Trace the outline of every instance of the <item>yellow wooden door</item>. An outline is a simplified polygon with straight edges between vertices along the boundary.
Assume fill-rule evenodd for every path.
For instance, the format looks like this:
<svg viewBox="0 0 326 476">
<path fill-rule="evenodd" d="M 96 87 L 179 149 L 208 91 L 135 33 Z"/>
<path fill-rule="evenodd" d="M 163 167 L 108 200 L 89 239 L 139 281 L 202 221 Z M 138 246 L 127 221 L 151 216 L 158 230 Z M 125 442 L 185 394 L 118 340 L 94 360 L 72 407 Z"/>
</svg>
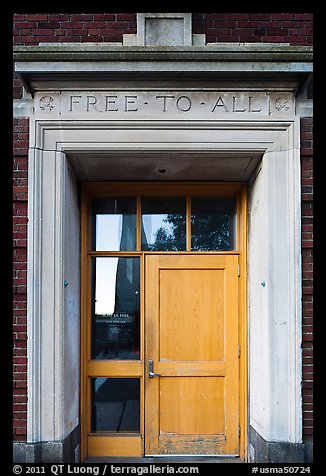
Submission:
<svg viewBox="0 0 326 476">
<path fill-rule="evenodd" d="M 238 310 L 238 255 L 183 255 L 146 255 L 145 320 L 146 329 L 145 414 L 145 455 L 169 454 L 239 455 L 239 409 Z M 160 375 L 151 377 L 148 370 Z M 152 361 L 152 369 L 148 368 Z"/>
</svg>

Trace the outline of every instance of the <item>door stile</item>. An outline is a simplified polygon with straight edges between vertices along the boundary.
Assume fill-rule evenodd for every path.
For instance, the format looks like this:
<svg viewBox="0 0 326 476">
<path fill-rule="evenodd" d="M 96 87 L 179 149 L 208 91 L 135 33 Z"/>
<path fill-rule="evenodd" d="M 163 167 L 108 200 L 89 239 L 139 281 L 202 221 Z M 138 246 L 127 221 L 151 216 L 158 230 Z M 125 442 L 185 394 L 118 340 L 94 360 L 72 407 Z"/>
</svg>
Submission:
<svg viewBox="0 0 326 476">
<path fill-rule="evenodd" d="M 247 275 L 248 265 L 247 261 L 248 257 L 248 184 L 243 184 L 242 192 L 239 196 L 239 212 L 238 210 L 239 222 L 238 226 L 239 242 L 238 246 L 239 252 L 239 263 L 240 267 L 239 288 L 239 342 L 241 351 L 239 361 L 239 384 L 240 438 L 240 456 L 243 461 L 248 461 L 248 403 L 249 399 L 248 356 L 248 296 Z"/>
<path fill-rule="evenodd" d="M 81 460 L 83 461 L 87 456 L 87 437 L 89 429 L 89 397 L 87 371 L 88 351 L 88 327 L 87 323 L 88 311 L 90 304 L 90 258 L 87 253 L 89 240 L 89 230 L 90 226 L 89 213 L 89 207 L 88 190 L 83 187 L 81 198 L 81 268 L 83 271 L 81 274 L 81 285 L 83 292 L 81 292 L 81 312 L 80 335 L 80 377 L 81 381 L 80 398 L 81 442 Z"/>
<path fill-rule="evenodd" d="M 226 426 L 229 430 L 230 439 L 226 447 L 226 454 L 239 454 L 239 438 L 238 429 L 240 424 L 239 403 L 239 360 L 238 356 L 239 334 L 238 316 L 239 308 L 238 263 L 239 261 L 226 256 L 227 264 L 227 268 L 229 271 L 225 276 L 226 281 L 225 285 L 226 297 L 226 301 L 228 308 L 226 312 L 226 321 L 229 315 L 233 316 L 232 322 L 225 323 L 229 327 L 226 348 L 226 391 L 228 398 L 227 404 L 233 411 L 226 411 Z M 237 442 L 237 450 L 230 443 L 230 442 Z"/>
<path fill-rule="evenodd" d="M 157 312 L 159 307 L 159 303 L 157 297 L 155 284 L 156 280 L 152 279 L 148 280 L 149 275 L 153 276 L 158 268 L 159 255 L 151 255 L 151 261 L 146 259 L 145 266 L 146 280 L 147 284 L 145 300 L 145 318 L 146 334 L 144 368 L 145 400 L 145 419 L 146 423 L 145 432 L 145 455 L 155 454 L 155 442 L 159 439 L 158 430 L 158 419 L 157 408 L 159 408 L 159 380 L 156 378 L 148 378 L 148 360 L 151 359 L 157 364 L 158 360 L 159 331 L 156 321 Z M 146 404 L 149 401 L 153 403 L 150 405 Z"/>
</svg>

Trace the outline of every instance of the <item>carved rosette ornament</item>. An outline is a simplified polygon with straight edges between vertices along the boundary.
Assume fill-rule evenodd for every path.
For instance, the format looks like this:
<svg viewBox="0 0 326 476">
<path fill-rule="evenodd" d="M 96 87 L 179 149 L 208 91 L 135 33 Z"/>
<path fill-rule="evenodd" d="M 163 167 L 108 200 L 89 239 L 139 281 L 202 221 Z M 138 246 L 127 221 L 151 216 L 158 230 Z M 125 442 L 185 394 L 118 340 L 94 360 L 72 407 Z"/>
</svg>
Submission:
<svg viewBox="0 0 326 476">
<path fill-rule="evenodd" d="M 275 101 L 275 109 L 278 111 L 288 111 L 290 107 L 289 104 L 289 99 L 288 97 L 284 97 L 282 98 L 278 97 Z"/>
<path fill-rule="evenodd" d="M 53 103 L 54 101 L 53 97 L 49 96 L 44 96 L 40 99 L 39 104 L 39 106 L 41 110 L 46 111 L 50 111 L 55 108 L 54 107 Z"/>
</svg>

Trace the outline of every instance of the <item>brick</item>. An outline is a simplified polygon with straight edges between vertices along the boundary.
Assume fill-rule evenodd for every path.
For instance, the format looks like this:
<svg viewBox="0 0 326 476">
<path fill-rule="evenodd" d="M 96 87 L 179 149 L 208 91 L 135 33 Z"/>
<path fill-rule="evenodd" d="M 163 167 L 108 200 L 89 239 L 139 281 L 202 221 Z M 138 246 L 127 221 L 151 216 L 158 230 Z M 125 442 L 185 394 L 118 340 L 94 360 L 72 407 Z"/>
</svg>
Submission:
<svg viewBox="0 0 326 476">
<path fill-rule="evenodd" d="M 83 29 L 74 29 L 70 30 L 67 30 L 66 33 L 67 36 L 78 36 L 82 37 L 83 36 L 87 36 L 87 30 Z"/>
<path fill-rule="evenodd" d="M 101 36 L 87 36 L 87 41 L 90 42 L 103 42 L 103 37 Z"/>
<path fill-rule="evenodd" d="M 288 30 L 285 28 L 277 28 L 273 27 L 271 28 L 267 28 L 266 30 L 266 34 L 272 36 L 274 36 L 283 35 L 283 36 L 288 34 Z"/>
<path fill-rule="evenodd" d="M 13 206 L 14 211 L 14 215 L 17 216 L 21 216 L 26 217 L 27 215 L 27 203 L 21 202 L 18 202 L 14 203 L 14 208 Z"/>
<path fill-rule="evenodd" d="M 297 20 L 301 20 L 312 21 L 313 19 L 313 15 L 309 13 L 294 13 L 293 16 L 294 19 Z"/>
<path fill-rule="evenodd" d="M 24 365 L 20 364 L 22 365 L 14 365 L 14 372 L 19 373 L 26 374 L 27 370 L 27 366 L 26 364 Z"/>
<path fill-rule="evenodd" d="M 100 20 L 101 21 L 111 21 L 115 20 L 115 15 L 113 14 L 94 14 L 94 20 L 96 21 Z"/>
<path fill-rule="evenodd" d="M 247 13 L 236 13 L 234 14 L 229 14 L 228 17 L 231 20 L 249 20 L 249 14 Z"/>
<path fill-rule="evenodd" d="M 56 21 L 48 21 L 50 20 L 42 22 L 42 21 L 37 24 L 39 29 L 53 29 L 58 28 L 60 27 L 60 23 Z"/>
<path fill-rule="evenodd" d="M 13 20 L 14 22 L 19 21 L 24 21 L 26 17 L 25 18 L 25 14 L 14 14 L 13 16 Z"/>
<path fill-rule="evenodd" d="M 80 22 L 74 21 L 76 22 L 68 21 L 66 22 L 62 22 L 60 26 L 63 29 L 71 30 L 72 29 L 83 29 L 84 25 L 84 23 L 79 21 Z M 93 23 L 92 24 L 93 26 Z"/>
<path fill-rule="evenodd" d="M 214 23 L 214 27 L 217 28 L 227 27 L 234 28 L 236 27 L 236 21 L 215 21 Z"/>
<path fill-rule="evenodd" d="M 36 28 L 37 24 L 34 20 L 34 22 L 23 21 L 25 22 L 16 22 L 14 23 L 14 27 L 19 30 L 19 29 L 23 29 Z"/>
<path fill-rule="evenodd" d="M 271 14 L 269 13 L 250 13 L 249 16 L 250 20 L 257 20 L 270 21 L 271 19 Z"/>
<path fill-rule="evenodd" d="M 43 36 L 37 36 L 36 38 L 36 42 L 37 44 L 43 42 L 59 42 L 58 37 L 55 37 L 52 33 L 51 35 Z"/>
<path fill-rule="evenodd" d="M 16 412 L 26 412 L 27 410 L 27 405 L 25 404 L 14 403 L 13 406 L 13 411 Z"/>
<path fill-rule="evenodd" d="M 88 21 L 92 21 L 94 17 L 93 14 L 71 14 L 70 17 L 70 19 L 72 22 L 77 21 L 84 21 L 82 22 Z"/>
<path fill-rule="evenodd" d="M 26 14 L 26 20 L 31 21 L 38 21 L 47 20 L 48 18 L 48 14 L 42 14 L 38 13 L 36 14 Z"/>
<path fill-rule="evenodd" d="M 304 428 L 303 431 L 304 436 L 308 436 L 313 435 L 313 430 L 311 427 L 310 429 Z"/>
<path fill-rule="evenodd" d="M 312 175 L 310 171 L 306 171 L 305 170 L 306 174 L 304 174 L 309 176 L 307 177 L 306 178 L 303 173 L 302 176 L 302 185 L 306 186 L 309 185 L 313 185 L 313 178 L 310 176 Z"/>
<path fill-rule="evenodd" d="M 36 36 L 35 34 L 36 38 L 39 36 L 52 36 L 53 34 L 53 30 L 48 28 L 46 29 L 37 29 Z M 43 42 L 43 39 L 42 40 Z"/>
<path fill-rule="evenodd" d="M 26 435 L 27 433 L 26 427 L 26 423 L 25 421 L 23 427 L 16 427 L 18 426 L 14 425 L 14 433 L 18 435 Z M 21 440 L 22 441 L 26 440 L 25 439 L 25 438 Z"/>
<path fill-rule="evenodd" d="M 58 21 L 60 22 L 69 20 L 69 14 L 49 14 L 48 17 L 49 20 L 54 21 Z"/>
<path fill-rule="evenodd" d="M 276 36 L 266 36 L 265 39 L 266 42 L 285 42 L 287 41 L 287 37 L 285 36 L 280 36 L 274 35 Z"/>
<path fill-rule="evenodd" d="M 288 14 L 284 13 L 272 13 L 271 16 L 271 20 L 273 21 L 277 21 L 286 19 Z"/>
<path fill-rule="evenodd" d="M 99 36 L 100 32 L 100 30 L 98 29 L 88 29 L 88 35 L 92 36 L 96 35 Z"/>
<path fill-rule="evenodd" d="M 134 13 L 117 13 L 116 17 L 117 19 L 117 21 L 132 21 L 136 19 L 136 14 Z"/>
<path fill-rule="evenodd" d="M 246 30 L 250 28 L 257 28 L 258 26 L 262 26 L 264 25 L 260 25 L 255 21 L 238 21 L 237 24 L 238 27 L 241 28 L 245 28 Z"/>
<path fill-rule="evenodd" d="M 219 23 L 225 22 L 227 17 L 225 14 L 213 13 L 206 13 L 200 17 L 202 18 L 201 19 L 206 21 L 207 20 L 216 20 L 221 22 Z"/>
<path fill-rule="evenodd" d="M 13 363 L 16 364 L 23 365 L 27 365 L 27 357 L 18 357 L 14 356 L 13 359 Z"/>
<path fill-rule="evenodd" d="M 13 389 L 13 395 L 19 397 L 25 397 L 26 399 L 26 388 L 25 388 L 18 387 Z"/>
</svg>

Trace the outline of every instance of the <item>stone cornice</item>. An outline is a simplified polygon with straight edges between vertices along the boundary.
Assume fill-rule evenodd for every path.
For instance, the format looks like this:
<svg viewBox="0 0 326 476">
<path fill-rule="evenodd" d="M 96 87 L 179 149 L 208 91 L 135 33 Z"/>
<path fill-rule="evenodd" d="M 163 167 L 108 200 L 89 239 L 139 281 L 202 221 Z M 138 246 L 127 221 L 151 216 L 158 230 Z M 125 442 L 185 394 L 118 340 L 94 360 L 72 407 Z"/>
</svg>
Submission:
<svg viewBox="0 0 326 476">
<path fill-rule="evenodd" d="M 226 80 L 232 83 L 245 80 L 262 81 L 291 81 L 296 83 L 295 89 L 301 86 L 312 71 L 312 46 L 292 46 L 287 44 L 233 43 L 209 44 L 205 46 L 167 47 L 125 46 L 121 44 L 95 43 L 74 43 L 72 44 L 42 44 L 38 46 L 15 46 L 14 51 L 15 70 L 20 76 L 27 91 L 32 93 L 49 88 L 72 87 L 77 88 L 93 81 L 99 85 L 113 79 L 128 80 L 144 79 L 167 80 Z"/>
<path fill-rule="evenodd" d="M 120 44 L 92 43 L 75 43 L 71 44 L 47 44 L 36 46 L 14 46 L 14 60 L 20 62 L 65 61 L 147 61 L 237 61 L 244 62 L 249 61 L 290 62 L 312 62 L 312 46 L 294 46 L 286 44 L 248 43 L 241 44 L 235 43 L 209 44 L 205 46 L 167 47 L 131 46 L 124 46 Z"/>
</svg>

